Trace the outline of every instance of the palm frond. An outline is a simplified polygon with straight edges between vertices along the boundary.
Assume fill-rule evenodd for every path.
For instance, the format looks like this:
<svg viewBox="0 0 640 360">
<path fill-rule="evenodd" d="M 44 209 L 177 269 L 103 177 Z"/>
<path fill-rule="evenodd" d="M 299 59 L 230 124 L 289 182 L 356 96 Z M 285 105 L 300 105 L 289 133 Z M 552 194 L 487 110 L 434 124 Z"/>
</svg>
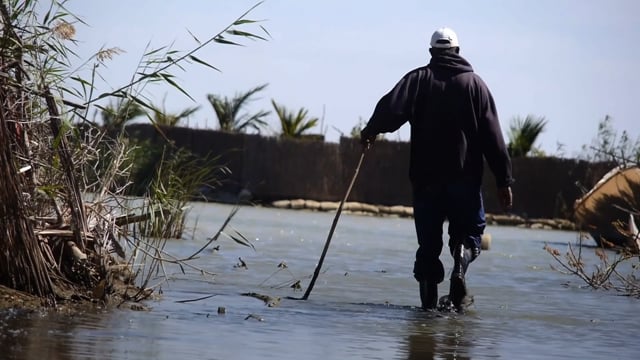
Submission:
<svg viewBox="0 0 640 360">
<path fill-rule="evenodd" d="M 262 119 L 271 112 L 260 111 L 254 114 L 242 114 L 242 111 L 246 106 L 253 96 L 266 88 L 269 84 L 264 84 L 251 89 L 246 92 L 238 93 L 232 98 L 227 97 L 214 94 L 208 94 L 207 99 L 213 108 L 218 120 L 220 130 L 231 132 L 245 132 L 249 127 L 259 132 L 267 123 Z"/>
<path fill-rule="evenodd" d="M 140 116 L 146 115 L 146 111 L 139 103 L 132 99 L 120 99 L 114 104 L 109 103 L 107 106 L 96 106 L 101 110 L 101 114 L 103 125 L 106 129 L 112 130 L 121 128 L 128 122 Z"/>
<path fill-rule="evenodd" d="M 508 134 L 509 140 L 508 148 L 509 152 L 512 157 L 523 157 L 530 153 L 533 148 L 535 143 L 539 136 L 544 130 L 547 123 L 544 117 L 537 117 L 533 115 L 527 115 L 524 119 L 520 117 L 516 117 L 512 120 Z"/>
<path fill-rule="evenodd" d="M 280 121 L 281 127 L 281 136 L 297 138 L 301 136 L 310 129 L 316 126 L 319 120 L 318 118 L 307 118 L 308 110 L 304 108 L 300 108 L 295 114 L 289 111 L 283 106 L 278 104 L 272 99 L 271 101 L 273 106 Z"/>
<path fill-rule="evenodd" d="M 178 125 L 181 120 L 187 118 L 197 111 L 200 107 L 199 106 L 191 107 L 187 108 L 176 114 L 167 112 L 164 108 L 164 106 L 160 107 L 154 107 L 152 119 L 153 122 L 158 125 L 170 126 L 174 126 Z"/>
</svg>

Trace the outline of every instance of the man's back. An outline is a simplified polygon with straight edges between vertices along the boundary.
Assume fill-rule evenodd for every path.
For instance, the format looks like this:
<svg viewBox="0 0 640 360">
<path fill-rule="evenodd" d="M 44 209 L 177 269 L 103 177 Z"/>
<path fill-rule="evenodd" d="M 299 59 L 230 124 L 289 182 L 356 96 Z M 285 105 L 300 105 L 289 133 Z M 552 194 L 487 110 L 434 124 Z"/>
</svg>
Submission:
<svg viewBox="0 0 640 360">
<path fill-rule="evenodd" d="M 429 65 L 419 70 L 424 73 L 419 78 L 418 92 L 413 100 L 415 111 L 410 120 L 411 126 L 411 163 L 410 176 L 415 185 L 449 182 L 464 175 L 466 169 L 467 173 L 473 161 L 470 155 L 478 152 L 477 139 L 478 128 L 475 113 L 479 102 L 477 98 L 479 79 L 473 72 L 471 65 L 459 55 L 452 53 L 447 53 L 433 57 Z M 466 176 L 477 175 L 477 170 Z"/>
<path fill-rule="evenodd" d="M 489 89 L 479 76 L 474 73 L 470 63 L 458 54 L 459 48 L 430 48 L 432 56 L 430 63 L 426 66 L 415 69 L 406 74 L 378 103 L 371 118 L 363 131 L 364 135 L 395 131 L 407 121 L 411 122 L 411 145 L 410 178 L 415 188 L 438 184 L 465 181 L 479 184 L 482 179 L 484 156 L 491 168 L 499 187 L 508 186 L 511 182 L 511 164 L 502 135 L 495 105 Z"/>
</svg>

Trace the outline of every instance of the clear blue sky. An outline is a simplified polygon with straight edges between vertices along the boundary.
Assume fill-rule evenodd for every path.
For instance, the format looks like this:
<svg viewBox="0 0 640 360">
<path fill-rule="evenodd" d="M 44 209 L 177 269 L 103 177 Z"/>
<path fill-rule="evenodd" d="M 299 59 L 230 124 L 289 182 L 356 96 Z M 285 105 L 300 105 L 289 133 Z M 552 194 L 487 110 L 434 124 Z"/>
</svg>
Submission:
<svg viewBox="0 0 640 360">
<path fill-rule="evenodd" d="M 449 26 L 457 32 L 462 52 L 493 91 L 505 135 L 513 116 L 532 114 L 546 117 L 549 125 L 536 144 L 548 153 L 555 153 L 557 143 L 565 144 L 565 156 L 573 156 L 596 135 L 598 122 L 608 114 L 612 116 L 615 129 L 628 131 L 635 140 L 640 134 L 640 73 L 636 66 L 640 61 L 640 0 L 536 0 L 438 1 L 415 0 L 371 1 L 324 0 L 320 1 L 266 0 L 247 16 L 252 19 L 260 19 L 272 36 L 268 42 L 244 41 L 245 47 L 213 45 L 197 55 L 221 69 L 221 74 L 197 65 L 174 71 L 180 83 L 195 99 L 196 103 L 168 88 L 150 87 L 145 90 L 159 105 L 165 95 L 167 111 L 178 112 L 187 107 L 201 105 L 201 109 L 188 120 L 189 127 L 216 128 L 216 117 L 206 99 L 208 93 L 230 96 L 264 83 L 271 84 L 249 108 L 271 110 L 270 98 L 291 109 L 308 108 L 311 116 L 324 117 L 323 131 L 329 141 L 337 141 L 341 132 L 348 134 L 361 118 L 367 121 L 377 101 L 407 72 L 428 62 L 428 41 L 432 32 L 440 26 Z M 243 0 L 89 1 L 71 0 L 66 7 L 90 25 L 77 25 L 78 54 L 85 59 L 102 47 L 118 47 L 126 51 L 109 62 L 102 74 L 113 89 L 126 83 L 133 73 L 148 41 L 155 47 L 170 44 L 179 50 L 189 50 L 196 45 L 187 29 L 202 40 L 212 36 L 258 2 Z M 389 139 L 408 139 L 408 123 L 398 133 L 387 135 Z M 273 114 L 269 121 L 275 130 L 277 122 Z"/>
</svg>

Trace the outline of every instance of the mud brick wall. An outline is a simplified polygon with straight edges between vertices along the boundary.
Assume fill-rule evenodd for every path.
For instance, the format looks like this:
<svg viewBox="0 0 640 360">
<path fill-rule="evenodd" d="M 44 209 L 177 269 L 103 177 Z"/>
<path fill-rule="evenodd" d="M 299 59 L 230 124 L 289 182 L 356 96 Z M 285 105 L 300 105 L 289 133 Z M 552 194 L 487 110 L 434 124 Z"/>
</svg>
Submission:
<svg viewBox="0 0 640 360">
<path fill-rule="evenodd" d="M 383 205 L 411 205 L 411 185 L 409 179 L 409 144 L 401 142 L 377 141 L 366 153 L 357 179 L 349 199 L 355 201 Z M 343 185 L 338 190 L 343 197 L 355 170 L 362 151 L 362 147 L 358 139 L 342 137 L 340 143 L 340 155 L 344 169 Z"/>
<path fill-rule="evenodd" d="M 343 185 L 344 171 L 340 157 L 338 144 L 311 140 L 292 140 L 273 137 L 262 137 L 254 135 L 246 135 L 243 156 L 242 183 L 245 188 L 251 191 L 255 198 L 267 201 L 282 199 L 303 198 L 305 199 L 335 201 L 339 199 L 339 192 Z"/>
<path fill-rule="evenodd" d="M 545 157 L 535 157 L 531 158 L 516 158 L 512 160 L 513 174 L 515 182 L 512 187 L 514 198 L 513 213 L 522 217 L 541 218 L 558 218 L 571 219 L 573 215 L 573 204 L 583 193 L 582 188 L 589 189 L 611 168 L 611 164 L 593 164 L 583 161 Z M 497 200 L 493 175 L 486 165 L 483 180 L 483 190 L 485 197 L 486 212 L 497 213 L 501 211 Z"/>
<path fill-rule="evenodd" d="M 361 147 L 357 139 L 342 138 L 338 144 L 308 139 L 298 140 L 242 134 L 233 134 L 216 131 L 174 127 L 162 129 L 166 136 L 178 146 L 187 148 L 196 154 L 219 156 L 219 163 L 227 166 L 231 172 L 217 192 L 228 194 L 237 194 L 243 189 L 249 190 L 257 201 L 267 201 L 299 198 L 323 201 L 338 201 L 342 199 L 352 177 L 361 153 Z M 544 158 L 513 158 L 513 173 L 516 181 L 513 186 L 514 200 L 513 214 L 535 218 L 572 218 L 573 203 L 582 193 L 581 187 L 588 189 L 611 168 L 611 164 L 594 164 L 572 159 Z M 409 142 L 379 141 L 367 152 L 349 200 L 382 205 L 411 205 L 411 187 L 408 179 L 409 159 Z M 495 194 L 495 182 L 489 169 L 486 165 L 483 183 L 486 211 L 492 213 L 501 212 Z M 127 127 L 130 136 L 160 141 L 161 137 L 151 125 L 135 124 Z"/>
</svg>

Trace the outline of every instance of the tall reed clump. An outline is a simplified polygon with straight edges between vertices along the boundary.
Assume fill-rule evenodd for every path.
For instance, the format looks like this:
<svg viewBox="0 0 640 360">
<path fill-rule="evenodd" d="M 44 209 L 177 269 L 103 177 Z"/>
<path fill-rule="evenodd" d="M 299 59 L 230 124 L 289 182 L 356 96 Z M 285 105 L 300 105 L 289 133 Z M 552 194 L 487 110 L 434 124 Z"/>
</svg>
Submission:
<svg viewBox="0 0 640 360">
<path fill-rule="evenodd" d="M 174 235 L 184 223 L 184 205 L 187 197 L 199 181 L 209 181 L 210 172 L 185 177 L 178 165 L 185 157 L 164 158 L 160 163 L 146 204 L 153 204 L 144 212 L 134 213 L 138 205 L 132 205 L 122 196 L 131 184 L 132 157 L 134 149 L 121 134 L 110 136 L 110 131 L 87 120 L 87 114 L 102 100 L 118 99 L 150 109 L 143 96 L 133 90 L 148 82 L 164 83 L 188 94 L 175 80 L 170 71 L 188 64 L 212 66 L 196 57 L 196 52 L 205 46 L 215 44 L 237 44 L 235 38 L 263 38 L 239 29 L 256 23 L 246 18 L 247 12 L 230 25 L 204 42 L 194 38 L 197 46 L 184 53 L 166 47 L 147 50 L 132 81 L 111 92 L 98 94 L 94 81 L 106 76 L 97 72 L 100 64 L 119 53 L 119 48 L 103 49 L 85 63 L 91 74 L 85 79 L 70 70 L 75 24 L 82 22 L 64 9 L 64 2 L 4 0 L 0 3 L 0 192 L 0 284 L 41 297 L 49 305 L 65 299 L 103 301 L 118 296 L 123 300 L 142 300 L 150 294 L 148 270 L 161 268 L 165 259 L 182 265 L 182 260 L 164 254 L 162 241 L 156 243 L 127 233 L 130 224 L 148 220 L 157 209 L 173 211 L 180 209 L 176 218 L 163 218 L 178 225 L 174 230 L 148 234 L 161 236 Z M 139 273 L 148 274 L 141 281 L 137 277 Z M 181 154 L 174 148 L 171 154 Z"/>
<path fill-rule="evenodd" d="M 180 238 L 184 231 L 186 216 L 189 210 L 188 203 L 201 194 L 204 187 L 210 186 L 214 187 L 219 184 L 219 180 L 228 171 L 226 167 L 218 165 L 218 157 L 203 158 L 197 157 L 183 149 L 173 150 L 167 148 L 157 165 L 155 174 L 149 186 L 143 212 L 150 214 L 148 220 L 141 222 L 138 226 L 144 236 L 156 238 Z"/>
<path fill-rule="evenodd" d="M 0 242 L 1 265 L 0 274 L 0 284 L 31 293 L 53 302 L 56 297 L 56 280 L 65 277 L 57 257 L 65 249 L 83 254 L 87 244 L 86 221 L 67 132 L 61 117 L 60 101 L 54 97 L 55 85 L 61 75 L 56 70 L 63 66 L 67 54 L 63 42 L 73 35 L 72 27 L 66 23 L 45 18 L 40 28 L 32 5 L 28 2 L 4 1 L 0 3 L 2 23 L 0 54 L 1 83 L 0 137 L 2 152 L 0 163 L 2 174 L 0 182 L 1 226 L 5 233 Z M 53 225 L 68 231 L 64 237 L 54 237 L 42 236 L 42 231 Z M 60 58 L 50 56 L 50 48 L 59 52 Z"/>
</svg>

